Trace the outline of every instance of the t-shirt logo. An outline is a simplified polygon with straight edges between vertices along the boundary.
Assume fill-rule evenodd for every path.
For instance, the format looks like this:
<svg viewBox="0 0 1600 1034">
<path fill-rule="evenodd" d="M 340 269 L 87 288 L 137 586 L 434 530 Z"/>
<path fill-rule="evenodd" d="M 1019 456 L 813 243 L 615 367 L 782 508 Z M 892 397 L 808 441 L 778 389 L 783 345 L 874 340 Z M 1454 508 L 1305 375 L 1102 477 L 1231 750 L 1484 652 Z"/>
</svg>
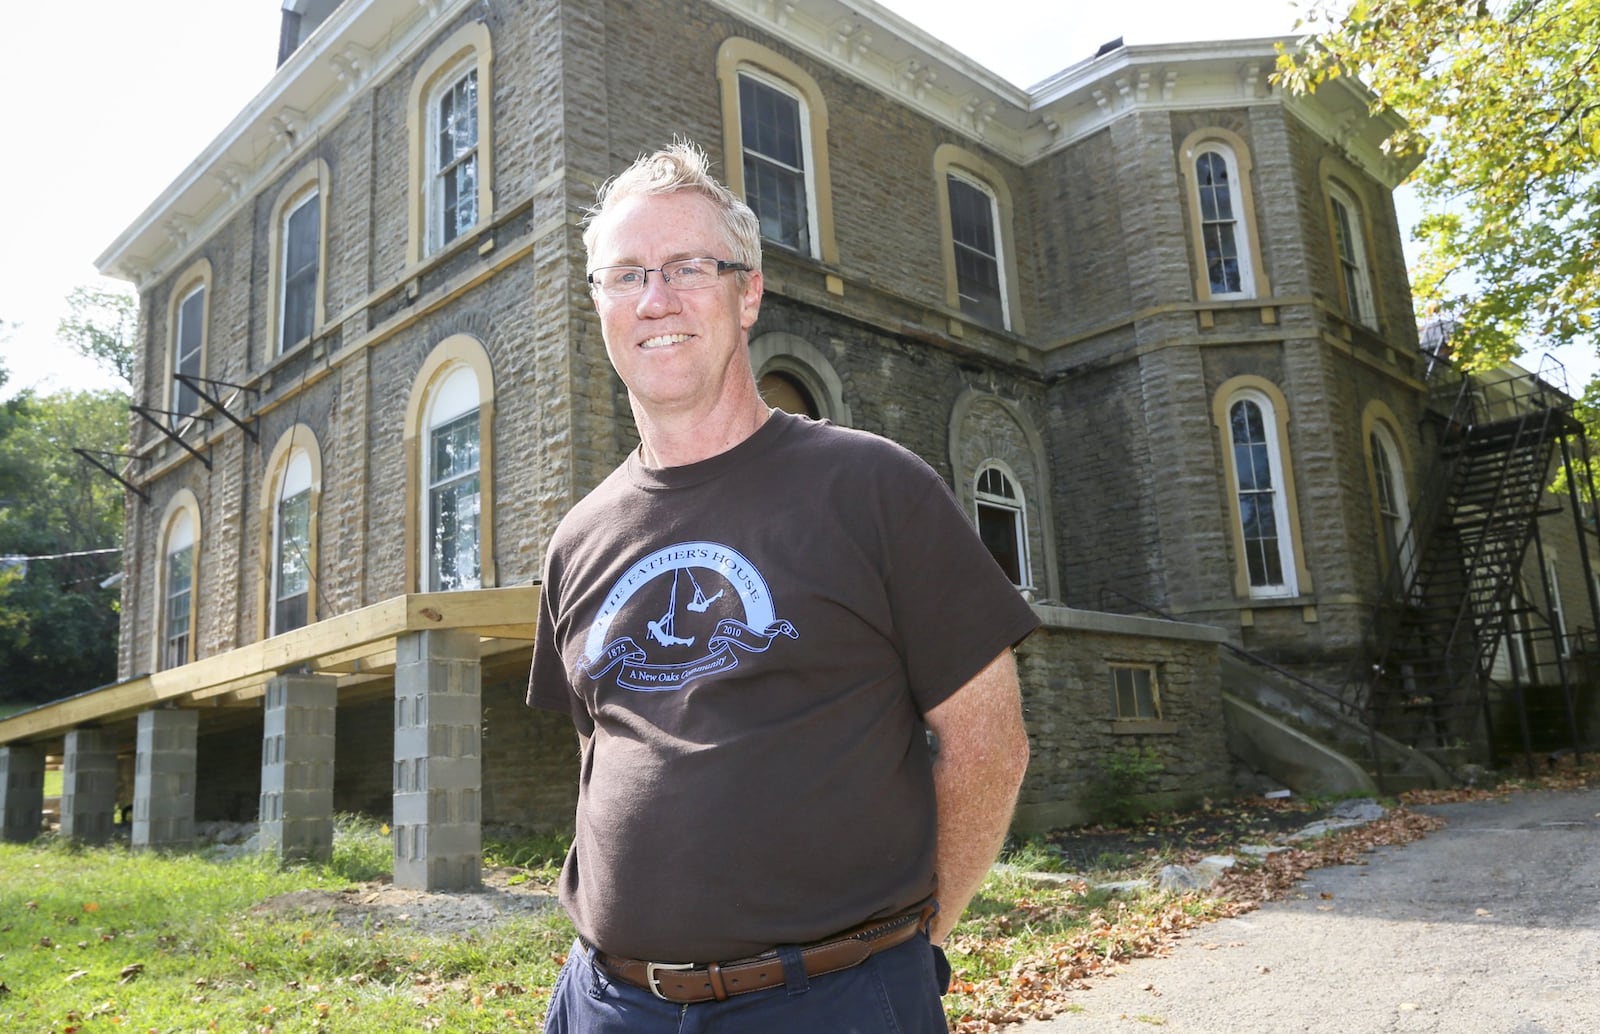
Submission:
<svg viewBox="0 0 1600 1034">
<path fill-rule="evenodd" d="M 729 547 L 709 542 L 686 542 L 662 548 L 632 565 L 608 592 L 587 636 L 579 670 L 596 682 L 614 671 L 618 686 L 637 691 L 679 690 L 688 680 L 736 668 L 740 653 L 764 653 L 779 636 L 798 640 L 798 633 L 789 621 L 777 618 L 765 579 L 749 560 Z"/>
</svg>

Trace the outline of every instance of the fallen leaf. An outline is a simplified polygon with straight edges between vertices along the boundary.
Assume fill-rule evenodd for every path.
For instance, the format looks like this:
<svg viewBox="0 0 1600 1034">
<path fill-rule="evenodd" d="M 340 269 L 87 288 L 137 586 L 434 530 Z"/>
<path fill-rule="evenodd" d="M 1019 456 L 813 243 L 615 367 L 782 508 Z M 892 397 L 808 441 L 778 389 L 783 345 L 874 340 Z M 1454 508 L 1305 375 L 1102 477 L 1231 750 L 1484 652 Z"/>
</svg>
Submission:
<svg viewBox="0 0 1600 1034">
<path fill-rule="evenodd" d="M 143 963 L 134 963 L 126 966 L 120 971 L 119 978 L 119 983 L 126 984 L 137 978 L 143 972 L 145 967 Z"/>
<path fill-rule="evenodd" d="M 92 913 L 100 910 L 98 903 L 92 902 L 87 902 L 82 905 L 82 910 L 85 912 Z"/>
<path fill-rule="evenodd" d="M 1493 914 L 1488 910 L 1481 908 L 1475 909 L 1475 915 L 1479 917 L 1492 917 Z"/>
</svg>

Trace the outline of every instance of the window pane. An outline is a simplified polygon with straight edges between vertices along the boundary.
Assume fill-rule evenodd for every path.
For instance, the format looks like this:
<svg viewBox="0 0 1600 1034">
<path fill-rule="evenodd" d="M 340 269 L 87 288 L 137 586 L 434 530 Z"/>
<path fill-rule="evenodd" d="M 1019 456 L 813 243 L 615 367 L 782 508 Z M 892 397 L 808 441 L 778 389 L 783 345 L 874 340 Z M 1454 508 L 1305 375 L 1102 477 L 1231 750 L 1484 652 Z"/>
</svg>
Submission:
<svg viewBox="0 0 1600 1034">
<path fill-rule="evenodd" d="M 274 571 L 275 609 L 272 629 L 275 634 L 299 627 L 306 622 L 309 583 L 310 531 L 310 490 L 304 490 L 280 502 L 278 509 L 277 553 Z"/>
<path fill-rule="evenodd" d="M 759 219 L 762 237 L 798 251 L 809 252 L 809 228 L 801 106 L 796 98 L 748 76 L 739 76 L 740 113 L 746 200 Z"/>
<path fill-rule="evenodd" d="M 433 429 L 430 435 L 428 512 L 429 591 L 476 588 L 480 583 L 479 534 L 479 413 L 473 410 Z"/>
<path fill-rule="evenodd" d="M 1022 585 L 1021 557 L 1020 514 L 1015 511 L 980 502 L 977 506 L 978 528 L 981 540 L 1014 585 Z"/>
<path fill-rule="evenodd" d="M 318 274 L 320 231 L 320 202 L 314 193 L 291 212 L 285 222 L 283 237 L 283 308 L 281 314 L 279 351 L 311 336 L 313 330 L 315 297 Z"/>
<path fill-rule="evenodd" d="M 178 324 L 175 336 L 176 345 L 173 372 L 195 378 L 200 377 L 204 329 L 205 288 L 201 287 L 184 299 L 178 310 Z M 173 403 L 172 407 L 175 412 L 185 415 L 197 412 L 200 400 L 194 389 L 174 379 Z"/>
<path fill-rule="evenodd" d="M 991 325 L 1003 327 L 1004 321 L 993 205 L 988 195 L 978 188 L 952 175 L 947 178 L 958 292 L 963 312 Z"/>
<path fill-rule="evenodd" d="M 478 129 L 477 78 L 475 69 L 463 77 L 439 97 L 435 112 L 437 120 L 433 175 L 434 181 L 432 200 L 439 210 L 434 218 L 438 244 L 448 243 L 476 224 L 478 216 Z"/>
<path fill-rule="evenodd" d="M 193 546 L 188 546 L 168 554 L 166 564 L 166 594 L 163 667 L 179 667 L 187 661 L 190 627 L 193 562 Z"/>
</svg>

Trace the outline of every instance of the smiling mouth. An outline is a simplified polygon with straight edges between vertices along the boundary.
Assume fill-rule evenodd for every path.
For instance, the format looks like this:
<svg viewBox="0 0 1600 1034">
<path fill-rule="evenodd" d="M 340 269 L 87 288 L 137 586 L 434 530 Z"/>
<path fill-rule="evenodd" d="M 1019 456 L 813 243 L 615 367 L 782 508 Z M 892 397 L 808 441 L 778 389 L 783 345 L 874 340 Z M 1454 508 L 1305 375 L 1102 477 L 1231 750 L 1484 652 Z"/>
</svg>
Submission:
<svg viewBox="0 0 1600 1034">
<path fill-rule="evenodd" d="M 640 349 L 649 350 L 671 346 L 689 340 L 692 335 L 686 334 L 667 334 L 652 337 L 644 340 L 639 345 Z"/>
</svg>

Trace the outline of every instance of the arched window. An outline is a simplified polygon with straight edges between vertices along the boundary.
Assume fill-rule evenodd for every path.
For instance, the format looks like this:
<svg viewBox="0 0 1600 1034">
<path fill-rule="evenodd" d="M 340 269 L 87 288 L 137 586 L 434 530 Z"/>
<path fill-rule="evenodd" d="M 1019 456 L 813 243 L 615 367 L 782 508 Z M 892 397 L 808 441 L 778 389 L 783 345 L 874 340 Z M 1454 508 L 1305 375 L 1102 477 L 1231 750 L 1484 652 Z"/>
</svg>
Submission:
<svg viewBox="0 0 1600 1034">
<path fill-rule="evenodd" d="M 991 462 L 978 471 L 974 486 L 975 516 L 980 538 L 1012 583 L 1020 587 L 1028 586 L 1027 527 L 1024 501 L 1014 481 L 1000 465 Z"/>
<path fill-rule="evenodd" d="M 1181 163 L 1187 182 L 1192 250 L 1197 269 L 1196 292 L 1198 299 L 1239 300 L 1270 293 L 1261 258 L 1250 177 L 1250 154 L 1242 136 L 1220 127 L 1209 126 L 1196 130 L 1180 145 Z"/>
<path fill-rule="evenodd" d="M 1294 534 L 1291 518 L 1277 414 L 1272 400 L 1262 391 L 1251 389 L 1235 392 L 1226 408 L 1226 432 L 1230 448 L 1228 465 L 1233 484 L 1245 580 L 1250 597 L 1272 598 L 1298 594 Z"/>
<path fill-rule="evenodd" d="M 477 382 L 471 370 L 459 365 L 444 378 L 432 397 L 428 412 L 423 481 L 427 489 L 424 517 L 424 592 L 476 588 L 480 585 L 479 521 L 480 517 L 480 444 Z"/>
<path fill-rule="evenodd" d="M 781 371 L 772 371 L 763 374 L 759 379 L 758 386 L 762 400 L 769 406 L 794 414 L 806 416 L 815 419 L 821 415 L 818 405 L 807 388 L 792 374 Z"/>
<path fill-rule="evenodd" d="M 851 426 L 851 412 L 843 397 L 843 384 L 826 355 L 804 338 L 788 332 L 774 331 L 760 335 L 751 341 L 749 348 L 752 368 L 756 372 L 760 393 L 768 405 L 793 413 L 831 421 L 842 426 Z"/>
<path fill-rule="evenodd" d="M 194 628 L 197 612 L 197 545 L 200 539 L 198 503 L 192 493 L 184 489 L 169 504 L 162 524 L 161 563 L 158 579 L 159 602 L 154 667 L 161 670 L 182 666 L 195 658 Z"/>
<path fill-rule="evenodd" d="M 305 625 L 317 617 L 318 530 L 321 483 L 321 457 L 313 431 L 299 424 L 281 437 L 269 460 L 261 507 L 264 532 L 263 551 L 266 565 L 263 588 L 264 635 L 276 635 Z"/>
<path fill-rule="evenodd" d="M 494 382 L 488 356 L 479 340 L 467 335 L 454 335 L 439 344 L 425 361 L 414 383 L 406 419 L 409 506 L 407 520 L 407 582 L 412 591 L 430 592 L 477 588 L 494 585 L 491 429 L 493 425 Z"/>
<path fill-rule="evenodd" d="M 486 23 L 471 22 L 442 42 L 421 66 L 411 88 L 408 112 L 410 147 L 410 171 L 408 259 L 414 263 L 442 249 L 488 221 L 493 213 L 493 189 L 491 39 Z"/>
<path fill-rule="evenodd" d="M 1237 191 L 1238 178 L 1231 152 L 1213 143 L 1201 150 L 1195 159 L 1195 175 L 1200 202 L 1200 215 L 1208 281 L 1212 297 L 1249 297 L 1253 290 L 1248 251 L 1243 248 L 1242 213 L 1238 206 Z"/>
</svg>

